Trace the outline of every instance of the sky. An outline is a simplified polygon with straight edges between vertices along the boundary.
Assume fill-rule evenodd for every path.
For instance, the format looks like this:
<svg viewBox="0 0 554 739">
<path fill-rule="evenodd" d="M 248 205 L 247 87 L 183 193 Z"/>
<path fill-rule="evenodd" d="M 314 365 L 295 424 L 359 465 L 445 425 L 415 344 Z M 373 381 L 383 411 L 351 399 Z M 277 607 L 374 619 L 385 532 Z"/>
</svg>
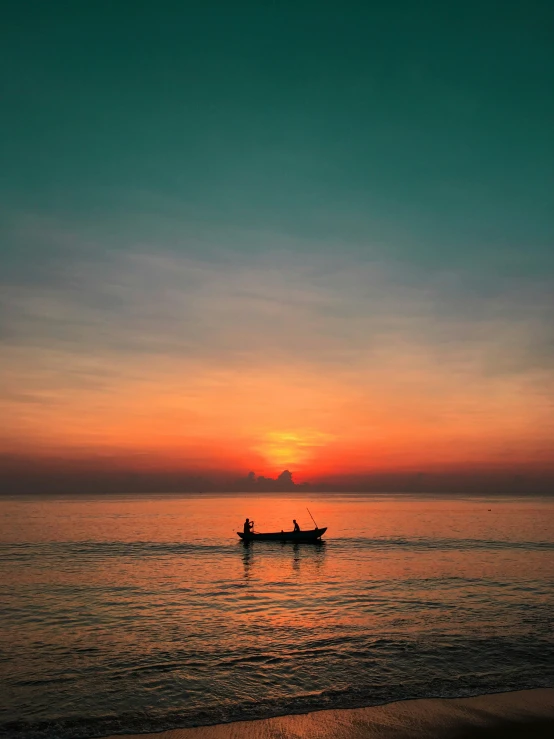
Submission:
<svg viewBox="0 0 554 739">
<path fill-rule="evenodd" d="M 298 481 L 351 479 L 386 474 L 462 474 L 478 471 L 554 478 L 554 8 L 548 0 L 456 2 L 236 2 L 53 2 L 8 3 L 0 33 L 0 416 L 1 469 L 92 469 L 276 476 L 286 467 Z"/>
</svg>

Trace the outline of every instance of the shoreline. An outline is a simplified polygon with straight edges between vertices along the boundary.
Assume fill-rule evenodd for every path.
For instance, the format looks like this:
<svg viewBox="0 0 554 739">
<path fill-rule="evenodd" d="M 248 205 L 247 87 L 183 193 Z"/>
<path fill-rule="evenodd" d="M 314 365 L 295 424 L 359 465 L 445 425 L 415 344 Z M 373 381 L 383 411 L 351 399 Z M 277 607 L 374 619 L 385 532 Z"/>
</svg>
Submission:
<svg viewBox="0 0 554 739">
<path fill-rule="evenodd" d="M 363 708 L 329 709 L 307 713 L 198 727 L 173 729 L 152 733 L 110 735 L 104 739 L 240 739 L 397 739 L 463 739 L 467 738 L 488 739 L 546 739 L 554 736 L 554 688 L 538 688 L 527 690 L 488 694 L 466 698 L 430 698 L 406 700 Z"/>
</svg>

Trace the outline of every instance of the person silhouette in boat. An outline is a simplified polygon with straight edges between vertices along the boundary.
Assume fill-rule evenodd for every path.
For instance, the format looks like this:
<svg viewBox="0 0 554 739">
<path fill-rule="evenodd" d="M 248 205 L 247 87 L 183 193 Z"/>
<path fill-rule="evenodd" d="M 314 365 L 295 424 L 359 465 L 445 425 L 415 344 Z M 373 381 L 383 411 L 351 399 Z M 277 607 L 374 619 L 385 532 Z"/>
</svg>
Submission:
<svg viewBox="0 0 554 739">
<path fill-rule="evenodd" d="M 300 528 L 299 525 L 296 520 L 293 520 L 294 528 L 294 532 L 300 532 Z"/>
<path fill-rule="evenodd" d="M 248 517 L 246 519 L 244 523 L 243 531 L 245 535 L 249 535 L 254 526 L 254 521 L 250 522 Z"/>
</svg>

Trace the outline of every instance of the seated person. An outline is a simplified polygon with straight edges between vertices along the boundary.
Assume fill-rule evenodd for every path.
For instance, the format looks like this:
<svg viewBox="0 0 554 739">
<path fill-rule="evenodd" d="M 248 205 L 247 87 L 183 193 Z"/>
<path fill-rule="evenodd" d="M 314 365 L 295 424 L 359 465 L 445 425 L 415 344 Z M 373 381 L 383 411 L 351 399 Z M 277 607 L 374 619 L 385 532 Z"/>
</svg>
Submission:
<svg viewBox="0 0 554 739">
<path fill-rule="evenodd" d="M 294 528 L 294 532 L 300 532 L 300 528 L 296 520 L 293 520 Z"/>
<path fill-rule="evenodd" d="M 244 534 L 246 535 L 250 534 L 250 533 L 254 526 L 254 521 L 250 522 L 248 517 L 246 518 L 243 529 Z"/>
</svg>

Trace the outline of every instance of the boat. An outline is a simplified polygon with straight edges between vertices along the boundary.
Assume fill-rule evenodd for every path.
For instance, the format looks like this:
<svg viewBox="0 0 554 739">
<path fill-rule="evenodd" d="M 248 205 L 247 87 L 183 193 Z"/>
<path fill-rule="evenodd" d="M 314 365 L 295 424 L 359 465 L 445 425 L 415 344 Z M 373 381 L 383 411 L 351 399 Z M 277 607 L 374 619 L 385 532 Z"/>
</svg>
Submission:
<svg viewBox="0 0 554 739">
<path fill-rule="evenodd" d="M 322 535 L 326 532 L 327 527 L 313 529 L 312 530 L 263 533 L 256 533 L 252 532 L 247 534 L 243 532 L 237 532 L 237 534 L 244 542 L 257 541 L 301 542 L 314 543 L 320 542 Z"/>
</svg>

